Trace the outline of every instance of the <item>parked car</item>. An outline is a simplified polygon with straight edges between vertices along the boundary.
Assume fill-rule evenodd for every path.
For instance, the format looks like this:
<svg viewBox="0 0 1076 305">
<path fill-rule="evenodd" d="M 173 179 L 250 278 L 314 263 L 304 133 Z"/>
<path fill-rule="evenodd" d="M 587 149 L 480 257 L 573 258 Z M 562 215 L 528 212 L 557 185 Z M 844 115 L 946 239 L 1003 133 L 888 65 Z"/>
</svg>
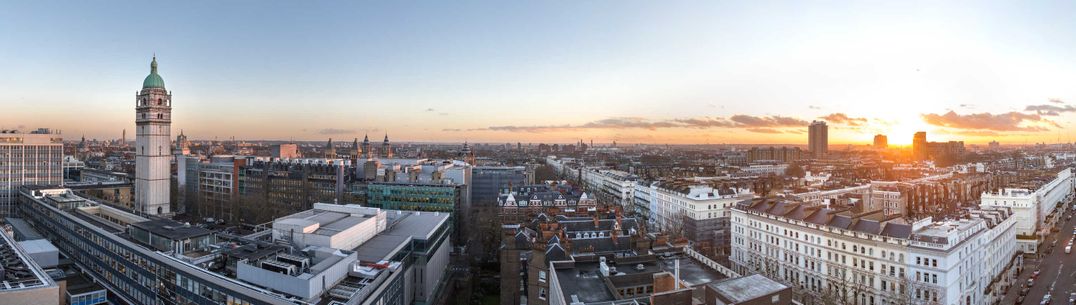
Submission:
<svg viewBox="0 0 1076 305">
<path fill-rule="evenodd" d="M 1076 304 L 1076 293 L 1070 293 L 1069 300 L 1069 304 Z"/>
<path fill-rule="evenodd" d="M 1070 244 L 1065 247 L 1065 253 L 1067 254 L 1071 253 L 1072 247 L 1072 245 Z"/>
<path fill-rule="evenodd" d="M 1028 279 L 1027 281 L 1027 285 L 1028 287 L 1032 287 L 1034 284 L 1034 279 Z"/>
<path fill-rule="evenodd" d="M 1040 275 L 1041 271 L 1038 269 L 1036 269 L 1033 273 L 1031 277 L 1032 279 L 1036 278 Z"/>
<path fill-rule="evenodd" d="M 1040 301 L 1040 305 L 1046 305 L 1050 304 L 1051 300 L 1051 296 L 1048 292 L 1043 298 L 1041 302 Z"/>
</svg>

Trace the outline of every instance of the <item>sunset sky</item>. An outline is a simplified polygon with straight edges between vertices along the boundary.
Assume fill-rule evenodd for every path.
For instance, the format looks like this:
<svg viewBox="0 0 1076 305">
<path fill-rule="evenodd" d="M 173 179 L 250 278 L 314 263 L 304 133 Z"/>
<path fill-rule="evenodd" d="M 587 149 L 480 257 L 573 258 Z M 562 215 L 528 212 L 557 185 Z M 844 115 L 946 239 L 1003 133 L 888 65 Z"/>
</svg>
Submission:
<svg viewBox="0 0 1076 305">
<path fill-rule="evenodd" d="M 0 128 L 61 128 L 68 138 L 118 139 L 123 128 L 134 128 L 134 98 L 156 52 L 166 87 L 174 92 L 173 135 L 182 130 L 193 139 L 223 138 L 300 140 L 349 139 L 368 133 L 379 140 L 386 131 L 394 141 L 549 142 L 585 141 L 632 143 L 806 143 L 806 124 L 819 118 L 830 122 L 830 144 L 866 144 L 877 133 L 887 134 L 892 144 L 908 144 L 916 130 L 928 131 L 930 140 L 1001 141 L 1003 145 L 1076 140 L 1076 1 L 896 1 L 890 2 L 788 1 L 465 1 L 413 1 L 382 3 L 227 1 L 166 2 L 22 1 L 4 4 L 0 19 Z"/>
</svg>

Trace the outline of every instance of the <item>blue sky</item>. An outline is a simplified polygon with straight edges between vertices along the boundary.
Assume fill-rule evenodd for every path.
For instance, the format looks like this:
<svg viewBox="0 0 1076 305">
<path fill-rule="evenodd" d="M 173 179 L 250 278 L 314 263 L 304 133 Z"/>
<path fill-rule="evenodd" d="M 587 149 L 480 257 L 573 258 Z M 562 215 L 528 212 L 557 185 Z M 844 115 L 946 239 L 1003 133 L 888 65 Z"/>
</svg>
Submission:
<svg viewBox="0 0 1076 305">
<path fill-rule="evenodd" d="M 359 3 L 345 2 L 198 1 L 187 3 L 33 1 L 5 4 L 0 16 L 0 100 L 8 110 L 0 114 L 0 128 L 48 126 L 63 129 L 69 137 L 117 138 L 122 128 L 133 129 L 133 101 L 155 51 L 168 89 L 174 91 L 174 127 L 194 138 L 302 139 L 349 138 L 386 132 L 399 141 L 459 141 L 543 142 L 584 140 L 657 143 L 806 142 L 799 123 L 838 113 L 863 121 L 831 122 L 834 143 L 867 143 L 875 133 L 890 133 L 890 142 L 901 143 L 916 130 L 928 130 L 934 139 L 1002 140 L 1009 143 L 1072 140 L 1070 103 L 1076 103 L 1076 5 L 1070 1 L 1021 3 L 1007 2 L 902 2 L 898 3 L 750 1 L 428 2 Z M 1057 106 L 1055 114 L 1027 110 L 1034 105 Z"/>
</svg>

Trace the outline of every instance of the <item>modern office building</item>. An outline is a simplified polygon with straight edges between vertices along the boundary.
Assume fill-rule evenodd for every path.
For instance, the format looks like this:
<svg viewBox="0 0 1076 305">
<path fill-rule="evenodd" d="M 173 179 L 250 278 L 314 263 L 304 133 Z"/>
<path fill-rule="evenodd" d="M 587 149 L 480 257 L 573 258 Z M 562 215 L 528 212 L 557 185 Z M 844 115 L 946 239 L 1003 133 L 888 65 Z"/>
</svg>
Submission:
<svg viewBox="0 0 1076 305">
<path fill-rule="evenodd" d="M 63 142 L 62 135 L 48 130 L 40 130 L 30 133 L 23 133 L 11 130 L 2 130 L 0 134 L 0 217 L 13 216 L 18 196 L 18 188 L 24 185 L 37 185 L 41 184 L 58 185 L 62 183 L 64 175 L 63 168 Z"/>
<path fill-rule="evenodd" d="M 828 127 L 825 121 L 813 121 L 808 127 L 809 138 L 808 149 L 813 157 L 817 159 L 821 159 L 825 157 L 828 152 Z"/>
<path fill-rule="evenodd" d="M 381 210 L 362 206 L 318 203 L 311 209 L 276 219 L 271 226 L 250 231 L 216 231 L 153 216 L 141 216 L 94 202 L 61 188 L 22 187 L 19 214 L 89 276 L 109 289 L 111 303 L 152 304 L 430 304 L 440 295 L 451 245 L 446 239 L 450 231 L 447 214 Z"/>
<path fill-rule="evenodd" d="M 60 287 L 41 267 L 24 248 L 22 244 L 18 243 L 6 233 L 0 232 L 0 303 L 8 305 L 55 305 L 60 304 Z"/>
<path fill-rule="evenodd" d="M 372 183 L 367 186 L 367 206 L 395 210 L 430 211 L 453 213 L 459 211 L 461 202 L 462 186 L 453 184 L 402 183 Z"/>
<path fill-rule="evenodd" d="M 757 273 L 793 287 L 793 298 L 803 303 L 830 304 L 996 304 L 1003 296 L 1003 289 L 1016 283 L 1015 267 L 1019 262 L 1016 241 L 1015 218 L 1009 208 L 990 208 L 966 210 L 953 218 L 935 220 L 929 217 L 913 220 L 896 217 L 884 217 L 880 211 L 864 211 L 833 205 L 825 207 L 782 200 L 759 199 L 738 204 L 732 211 L 732 268 L 739 273 Z"/>
<path fill-rule="evenodd" d="M 79 172 L 86 167 L 85 162 L 79 160 L 74 156 L 69 155 L 65 155 L 63 159 L 63 180 L 73 180 L 77 177 Z"/>
<path fill-rule="evenodd" d="M 172 149 L 170 133 L 172 94 L 165 89 L 165 85 L 157 70 L 158 65 L 154 56 L 152 61 L 150 74 L 144 80 L 142 89 L 136 96 L 136 135 L 135 206 L 140 212 L 152 215 L 170 216 L 172 212 L 170 208 L 171 175 L 170 164 L 172 157 Z"/>
<path fill-rule="evenodd" d="M 522 166 L 476 166 L 472 168 L 472 184 L 471 188 L 472 194 L 471 198 L 473 207 L 488 207 L 495 206 L 499 195 L 501 194 L 502 190 L 513 187 L 533 184 L 534 173 L 526 167 Z"/>
<path fill-rule="evenodd" d="M 369 183 L 366 189 L 366 206 L 385 209 L 413 211 L 439 212 L 451 215 L 448 222 L 456 233 L 453 237 L 454 241 L 462 243 L 463 234 L 470 231 L 463 227 L 465 218 L 462 200 L 464 186 L 453 184 L 398 183 Z"/>
</svg>

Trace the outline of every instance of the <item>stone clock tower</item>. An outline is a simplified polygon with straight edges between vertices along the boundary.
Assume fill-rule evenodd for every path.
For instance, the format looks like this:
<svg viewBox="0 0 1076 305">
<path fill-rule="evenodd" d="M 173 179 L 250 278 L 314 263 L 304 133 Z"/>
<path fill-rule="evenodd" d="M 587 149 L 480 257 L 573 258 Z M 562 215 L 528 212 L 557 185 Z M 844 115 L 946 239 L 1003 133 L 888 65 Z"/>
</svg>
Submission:
<svg viewBox="0 0 1076 305">
<path fill-rule="evenodd" d="M 170 196 L 170 163 L 171 145 L 170 140 L 171 102 L 172 94 L 165 89 L 164 81 L 158 73 L 155 55 L 152 61 L 150 74 L 145 78 L 142 88 L 136 96 L 136 142 L 135 209 L 146 214 L 170 217 L 172 213 L 169 206 Z"/>
</svg>

